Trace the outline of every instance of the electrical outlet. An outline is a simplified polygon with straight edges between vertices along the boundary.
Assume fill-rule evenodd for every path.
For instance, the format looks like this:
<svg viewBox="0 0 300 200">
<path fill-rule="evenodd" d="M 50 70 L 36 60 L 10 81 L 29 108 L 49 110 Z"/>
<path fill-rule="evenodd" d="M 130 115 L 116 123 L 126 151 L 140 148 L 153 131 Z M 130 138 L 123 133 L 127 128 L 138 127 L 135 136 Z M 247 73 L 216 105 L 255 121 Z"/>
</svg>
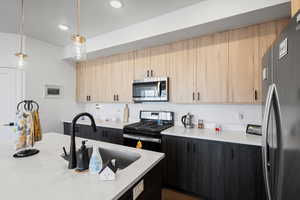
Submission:
<svg viewBox="0 0 300 200">
<path fill-rule="evenodd" d="M 239 112 L 238 115 L 239 120 L 242 121 L 245 119 L 245 114 L 243 112 Z"/>
<path fill-rule="evenodd" d="M 144 180 L 141 180 L 133 189 L 133 200 L 136 200 L 144 190 Z"/>
<path fill-rule="evenodd" d="M 99 104 L 96 104 L 95 107 L 98 111 L 101 107 Z"/>
</svg>

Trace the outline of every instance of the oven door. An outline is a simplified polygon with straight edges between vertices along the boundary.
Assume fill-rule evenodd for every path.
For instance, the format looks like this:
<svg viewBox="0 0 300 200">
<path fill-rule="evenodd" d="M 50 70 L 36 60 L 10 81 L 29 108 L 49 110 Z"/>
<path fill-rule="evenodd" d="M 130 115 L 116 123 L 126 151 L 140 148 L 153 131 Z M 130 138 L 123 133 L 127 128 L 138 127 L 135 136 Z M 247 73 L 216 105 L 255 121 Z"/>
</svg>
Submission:
<svg viewBox="0 0 300 200">
<path fill-rule="evenodd" d="M 134 147 L 134 149 L 137 145 L 138 141 L 141 141 L 142 145 L 142 149 L 154 151 L 159 152 L 161 152 L 161 140 L 160 138 L 148 137 L 139 135 L 131 134 L 123 134 L 123 143 L 125 146 Z"/>
</svg>

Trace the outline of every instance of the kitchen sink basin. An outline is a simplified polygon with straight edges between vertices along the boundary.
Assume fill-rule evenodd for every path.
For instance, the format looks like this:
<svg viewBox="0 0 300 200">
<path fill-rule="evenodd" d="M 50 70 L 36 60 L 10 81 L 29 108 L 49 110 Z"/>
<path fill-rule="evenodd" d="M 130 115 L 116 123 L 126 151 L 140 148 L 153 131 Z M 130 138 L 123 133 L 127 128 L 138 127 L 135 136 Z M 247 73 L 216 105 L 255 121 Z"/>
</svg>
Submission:
<svg viewBox="0 0 300 200">
<path fill-rule="evenodd" d="M 100 148 L 98 149 L 102 158 L 104 164 L 113 159 L 117 160 L 116 161 L 116 166 L 121 170 L 126 168 L 131 164 L 136 161 L 140 158 L 140 156 L 139 154 L 126 151 L 111 150 L 109 149 L 104 148 Z M 69 155 L 62 155 L 61 157 L 67 161 L 69 160 Z M 93 148 L 88 148 L 89 156 L 90 157 L 91 157 Z"/>
</svg>

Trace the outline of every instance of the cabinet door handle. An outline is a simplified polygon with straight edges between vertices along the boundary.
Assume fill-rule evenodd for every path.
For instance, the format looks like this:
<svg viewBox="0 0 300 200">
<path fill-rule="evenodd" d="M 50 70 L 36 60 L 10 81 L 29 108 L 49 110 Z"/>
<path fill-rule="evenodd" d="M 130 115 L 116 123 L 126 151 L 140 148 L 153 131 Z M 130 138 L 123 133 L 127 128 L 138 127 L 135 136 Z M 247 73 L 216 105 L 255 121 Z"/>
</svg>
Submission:
<svg viewBox="0 0 300 200">
<path fill-rule="evenodd" d="M 190 143 L 187 143 L 187 151 L 189 154 L 190 150 Z"/>
<path fill-rule="evenodd" d="M 193 92 L 192 96 L 193 98 L 193 102 L 195 99 L 195 92 Z"/>
<path fill-rule="evenodd" d="M 153 77 L 153 73 L 154 74 L 152 69 L 151 72 L 151 77 Z"/>
<path fill-rule="evenodd" d="M 147 70 L 147 77 L 149 77 L 149 70 Z"/>
<path fill-rule="evenodd" d="M 254 91 L 254 98 L 256 102 L 258 99 L 258 93 L 256 89 Z"/>
<path fill-rule="evenodd" d="M 198 101 L 200 101 L 200 91 L 199 93 L 198 91 L 197 96 Z"/>
<path fill-rule="evenodd" d="M 194 142 L 193 145 L 193 153 L 196 153 L 196 146 Z"/>
</svg>

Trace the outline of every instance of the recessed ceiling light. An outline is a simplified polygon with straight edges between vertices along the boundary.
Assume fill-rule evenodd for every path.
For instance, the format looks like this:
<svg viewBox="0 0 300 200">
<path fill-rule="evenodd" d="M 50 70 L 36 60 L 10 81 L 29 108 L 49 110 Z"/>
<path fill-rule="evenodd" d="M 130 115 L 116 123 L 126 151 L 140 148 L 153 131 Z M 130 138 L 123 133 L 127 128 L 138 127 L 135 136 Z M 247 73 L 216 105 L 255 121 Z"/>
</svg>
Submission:
<svg viewBox="0 0 300 200">
<path fill-rule="evenodd" d="M 121 1 L 117 0 L 111 0 L 110 3 L 110 5 L 114 8 L 121 8 L 123 5 Z"/>
<path fill-rule="evenodd" d="M 67 25 L 63 24 L 59 24 L 58 27 L 58 28 L 63 31 L 67 31 L 71 28 Z"/>
</svg>

